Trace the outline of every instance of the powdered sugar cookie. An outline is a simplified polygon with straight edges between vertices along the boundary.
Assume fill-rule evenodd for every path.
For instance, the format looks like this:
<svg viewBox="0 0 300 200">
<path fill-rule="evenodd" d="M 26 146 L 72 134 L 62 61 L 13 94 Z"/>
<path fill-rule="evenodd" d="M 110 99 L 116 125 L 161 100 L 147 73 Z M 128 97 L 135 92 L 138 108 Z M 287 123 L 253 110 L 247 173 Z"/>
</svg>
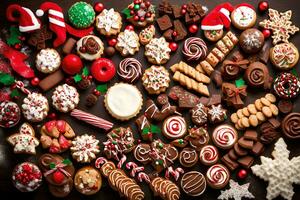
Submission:
<svg viewBox="0 0 300 200">
<path fill-rule="evenodd" d="M 79 101 L 79 95 L 76 88 L 67 84 L 63 84 L 63 85 L 58 86 L 53 93 L 52 98 L 52 104 L 58 111 L 66 113 L 72 110 L 78 105 Z"/>
<path fill-rule="evenodd" d="M 46 118 L 47 115 L 49 110 L 49 106 L 47 98 L 42 95 L 43 94 L 37 93 L 31 93 L 23 100 L 22 109 L 23 116 L 29 121 L 34 122 L 39 122 Z"/>
<path fill-rule="evenodd" d="M 59 68 L 61 63 L 61 59 L 59 54 L 55 49 L 47 48 L 48 49 L 43 49 L 37 54 L 35 62 L 36 63 L 36 67 L 40 72 L 47 73 L 51 73 L 55 71 Z"/>
</svg>

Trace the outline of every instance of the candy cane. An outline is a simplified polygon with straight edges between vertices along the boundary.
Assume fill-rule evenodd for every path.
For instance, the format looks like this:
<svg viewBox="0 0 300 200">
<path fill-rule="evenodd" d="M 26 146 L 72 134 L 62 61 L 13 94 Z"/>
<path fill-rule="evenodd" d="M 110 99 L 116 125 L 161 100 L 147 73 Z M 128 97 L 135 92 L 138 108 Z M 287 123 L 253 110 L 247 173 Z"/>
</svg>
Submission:
<svg viewBox="0 0 300 200">
<path fill-rule="evenodd" d="M 120 160 L 117 165 L 118 168 L 121 169 L 127 158 L 124 154 L 123 154 L 122 158 Z"/>
<path fill-rule="evenodd" d="M 101 168 L 101 165 L 105 164 L 107 161 L 107 159 L 103 157 L 100 157 L 96 159 L 95 163 L 95 167 L 97 168 Z"/>
<path fill-rule="evenodd" d="M 146 173 L 142 172 L 141 171 L 138 175 L 138 180 L 141 182 L 143 182 L 143 180 L 148 183 L 150 183 L 150 179 L 148 175 Z"/>
<path fill-rule="evenodd" d="M 28 94 L 32 94 L 31 93 L 27 88 L 26 90 L 24 83 L 21 81 L 16 81 L 15 84 L 16 82 L 16 87 L 22 91 L 24 93 L 28 95 Z"/>
<path fill-rule="evenodd" d="M 171 165 L 170 167 L 168 167 L 165 173 L 165 178 L 168 179 L 170 178 L 170 174 L 173 176 L 176 181 L 179 179 L 181 173 L 182 175 L 184 172 L 185 171 L 181 168 L 176 168 L 175 171 Z"/>
</svg>

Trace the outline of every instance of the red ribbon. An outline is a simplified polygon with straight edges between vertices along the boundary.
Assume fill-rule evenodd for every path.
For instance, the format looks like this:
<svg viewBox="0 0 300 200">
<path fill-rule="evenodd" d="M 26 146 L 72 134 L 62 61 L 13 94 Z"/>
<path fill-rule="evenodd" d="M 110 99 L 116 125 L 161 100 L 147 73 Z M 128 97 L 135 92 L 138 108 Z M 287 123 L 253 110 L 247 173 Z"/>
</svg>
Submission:
<svg viewBox="0 0 300 200">
<path fill-rule="evenodd" d="M 24 60 L 25 60 L 29 57 L 27 55 L 14 49 L 10 47 L 4 42 L 1 39 L 0 42 L 0 54 L 2 54 L 5 58 L 9 59 L 12 69 L 21 76 L 28 79 L 29 78 L 33 78 L 35 75 L 33 69 L 29 68 L 31 67 L 27 65 Z"/>
</svg>

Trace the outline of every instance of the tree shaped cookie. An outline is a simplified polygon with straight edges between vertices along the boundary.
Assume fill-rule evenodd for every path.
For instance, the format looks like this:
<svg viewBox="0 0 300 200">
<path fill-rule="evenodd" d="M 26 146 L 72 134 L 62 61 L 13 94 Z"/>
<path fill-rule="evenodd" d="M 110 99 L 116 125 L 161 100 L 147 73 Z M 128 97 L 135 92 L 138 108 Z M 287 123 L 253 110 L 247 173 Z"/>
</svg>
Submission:
<svg viewBox="0 0 300 200">
<path fill-rule="evenodd" d="M 280 42 L 283 42 L 288 43 L 289 36 L 295 34 L 300 29 L 294 25 L 292 25 L 291 19 L 292 15 L 292 11 L 291 10 L 285 11 L 287 12 L 280 13 L 276 10 L 272 9 L 269 9 L 269 18 L 271 19 L 266 19 L 259 23 L 260 26 L 267 29 L 271 29 L 273 33 L 272 37 L 273 39 L 273 43 L 274 45 Z"/>
<path fill-rule="evenodd" d="M 13 134 L 7 138 L 8 143 L 14 146 L 14 153 L 19 154 L 30 154 L 34 155 L 37 153 L 36 152 L 35 148 L 39 145 L 39 141 L 35 136 L 35 132 L 31 125 L 27 123 L 23 123 L 20 128 L 18 133 Z"/>
</svg>

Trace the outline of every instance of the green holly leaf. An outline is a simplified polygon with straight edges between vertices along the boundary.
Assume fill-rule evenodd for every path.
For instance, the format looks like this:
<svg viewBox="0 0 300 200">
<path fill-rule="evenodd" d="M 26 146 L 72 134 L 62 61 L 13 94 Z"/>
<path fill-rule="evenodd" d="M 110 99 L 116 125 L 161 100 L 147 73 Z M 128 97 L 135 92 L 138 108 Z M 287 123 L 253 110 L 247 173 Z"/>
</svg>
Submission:
<svg viewBox="0 0 300 200">
<path fill-rule="evenodd" d="M 298 77 L 298 74 L 295 68 L 294 67 L 291 71 L 291 72 L 294 76 Z"/>
<path fill-rule="evenodd" d="M 8 85 L 12 85 L 15 81 L 15 80 L 10 74 L 4 73 L 0 73 L 0 83 L 2 83 L 2 84 L 7 86 Z"/>
<path fill-rule="evenodd" d="M 151 125 L 150 129 L 152 133 L 161 133 L 161 129 L 157 126 L 155 125 Z"/>
<path fill-rule="evenodd" d="M 89 75 L 89 71 L 87 67 L 84 67 L 82 73 L 84 76 L 88 76 Z"/>
<path fill-rule="evenodd" d="M 50 169 L 55 169 L 56 166 L 55 163 L 51 162 L 49 165 Z"/>
<path fill-rule="evenodd" d="M 76 74 L 73 78 L 75 82 L 76 83 L 80 82 L 82 80 L 82 76 L 80 74 Z"/>
<path fill-rule="evenodd" d="M 142 134 L 146 135 L 147 134 L 150 132 L 150 127 L 144 127 L 142 130 Z"/>
<path fill-rule="evenodd" d="M 107 90 L 107 84 L 101 84 L 103 85 L 99 85 L 96 87 L 96 91 L 97 90 L 102 93 L 105 93 Z"/>
<path fill-rule="evenodd" d="M 10 34 L 8 38 L 7 39 L 7 44 L 11 46 L 22 42 L 19 40 L 19 36 L 21 36 L 21 32 L 19 30 L 16 26 L 11 26 L 10 29 Z"/>
<path fill-rule="evenodd" d="M 18 90 L 19 89 L 13 89 L 10 94 L 11 99 L 12 98 L 21 96 L 20 95 L 20 94 Z"/>
<path fill-rule="evenodd" d="M 72 162 L 68 159 L 64 159 L 62 163 L 66 165 L 70 165 L 71 163 Z"/>
<path fill-rule="evenodd" d="M 132 15 L 130 13 L 130 9 L 128 8 L 124 8 L 126 9 L 122 10 L 122 13 L 125 14 L 126 18 L 128 19 L 132 17 Z"/>
<path fill-rule="evenodd" d="M 236 87 L 239 88 L 243 86 L 245 86 L 245 80 L 244 82 L 243 78 L 241 78 L 235 81 L 235 83 Z"/>
</svg>

